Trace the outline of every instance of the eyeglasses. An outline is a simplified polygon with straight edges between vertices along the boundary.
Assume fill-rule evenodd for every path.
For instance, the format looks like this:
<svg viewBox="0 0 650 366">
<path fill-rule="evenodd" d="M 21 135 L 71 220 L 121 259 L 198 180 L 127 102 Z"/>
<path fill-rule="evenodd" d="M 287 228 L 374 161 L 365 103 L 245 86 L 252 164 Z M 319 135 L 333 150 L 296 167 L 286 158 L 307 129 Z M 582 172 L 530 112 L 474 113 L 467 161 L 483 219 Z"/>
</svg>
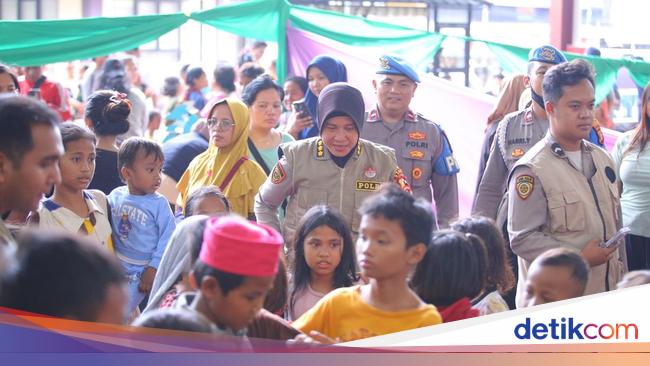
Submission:
<svg viewBox="0 0 650 366">
<path fill-rule="evenodd" d="M 222 130 L 228 130 L 234 127 L 235 125 L 236 124 L 232 121 L 228 120 L 223 120 L 219 121 L 215 118 L 211 118 L 207 119 L 207 124 L 209 128 L 214 128 Z"/>
</svg>

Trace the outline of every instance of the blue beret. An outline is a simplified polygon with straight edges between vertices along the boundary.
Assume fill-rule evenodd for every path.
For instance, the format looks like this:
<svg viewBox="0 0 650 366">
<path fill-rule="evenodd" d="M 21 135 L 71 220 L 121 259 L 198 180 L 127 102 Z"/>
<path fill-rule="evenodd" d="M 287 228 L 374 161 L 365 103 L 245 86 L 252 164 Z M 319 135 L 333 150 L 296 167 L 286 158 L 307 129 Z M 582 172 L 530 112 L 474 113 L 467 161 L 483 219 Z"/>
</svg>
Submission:
<svg viewBox="0 0 650 366">
<path fill-rule="evenodd" d="M 419 84 L 420 80 L 417 73 L 414 68 L 404 60 L 396 56 L 383 55 L 379 59 L 379 68 L 376 73 L 377 74 L 403 75 L 415 82 Z"/>
<path fill-rule="evenodd" d="M 551 64 L 559 64 L 567 61 L 567 60 L 563 53 L 559 50 L 553 46 L 549 45 L 545 45 L 531 50 L 529 54 L 529 62 L 536 61 Z"/>
</svg>

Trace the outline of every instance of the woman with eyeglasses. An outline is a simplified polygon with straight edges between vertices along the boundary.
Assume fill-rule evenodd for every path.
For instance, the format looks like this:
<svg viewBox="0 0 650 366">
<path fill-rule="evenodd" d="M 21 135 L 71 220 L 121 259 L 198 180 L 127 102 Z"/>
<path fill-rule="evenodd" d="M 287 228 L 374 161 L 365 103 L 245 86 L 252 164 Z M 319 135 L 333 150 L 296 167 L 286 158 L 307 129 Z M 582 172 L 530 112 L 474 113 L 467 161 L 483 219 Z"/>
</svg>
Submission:
<svg viewBox="0 0 650 366">
<path fill-rule="evenodd" d="M 282 101 L 284 92 L 281 87 L 277 84 L 267 75 L 262 75 L 255 79 L 244 88 L 242 95 L 242 100 L 247 104 L 250 109 L 250 132 L 248 144 L 250 154 L 249 157 L 257 162 L 263 169 L 268 176 L 272 169 L 279 160 L 278 151 L 280 144 L 294 141 L 293 137 L 287 133 L 281 132 L 276 129 L 282 110 Z"/>
<path fill-rule="evenodd" d="M 186 200 L 191 193 L 202 186 L 215 185 L 223 192 L 231 206 L 231 211 L 251 220 L 255 220 L 254 209 L 254 200 L 259 188 L 265 181 L 266 175 L 260 166 L 254 161 L 248 159 L 249 152 L 247 144 L 249 133 L 249 111 L 245 104 L 239 100 L 230 97 L 218 102 L 211 108 L 207 122 L 209 129 L 209 146 L 207 150 L 193 159 L 189 166 L 178 182 L 177 187 L 179 192 L 178 205 L 184 210 Z"/>
</svg>

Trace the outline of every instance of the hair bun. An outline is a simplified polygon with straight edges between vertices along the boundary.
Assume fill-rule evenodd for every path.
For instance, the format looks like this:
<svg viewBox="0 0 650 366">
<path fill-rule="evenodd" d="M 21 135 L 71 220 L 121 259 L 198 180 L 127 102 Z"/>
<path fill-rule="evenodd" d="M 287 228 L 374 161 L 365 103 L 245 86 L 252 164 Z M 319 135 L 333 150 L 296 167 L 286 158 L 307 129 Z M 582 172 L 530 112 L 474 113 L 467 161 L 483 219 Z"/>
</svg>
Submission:
<svg viewBox="0 0 650 366">
<path fill-rule="evenodd" d="M 106 104 L 104 112 L 104 120 L 107 122 L 119 122 L 126 121 L 131 111 L 132 106 L 130 101 L 126 97 L 122 97 L 122 94 L 117 94 L 120 96 L 115 96 L 110 98 L 109 102 Z"/>
</svg>

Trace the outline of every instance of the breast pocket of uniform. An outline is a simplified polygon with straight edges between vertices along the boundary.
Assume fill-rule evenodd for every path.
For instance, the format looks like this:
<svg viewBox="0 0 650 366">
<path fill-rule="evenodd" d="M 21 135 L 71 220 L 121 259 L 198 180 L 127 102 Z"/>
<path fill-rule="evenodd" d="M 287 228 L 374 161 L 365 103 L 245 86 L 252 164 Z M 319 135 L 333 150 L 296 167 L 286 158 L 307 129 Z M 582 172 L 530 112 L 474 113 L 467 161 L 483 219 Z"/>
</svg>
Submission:
<svg viewBox="0 0 650 366">
<path fill-rule="evenodd" d="M 580 201 L 579 196 L 575 190 L 552 194 L 548 198 L 548 205 L 550 220 L 550 228 L 552 232 L 567 232 L 584 230 L 585 226 L 585 222 L 584 203 Z"/>
<path fill-rule="evenodd" d="M 298 206 L 305 211 L 316 205 L 327 205 L 327 192 L 321 189 L 313 188 L 300 187 L 299 189 Z"/>
<path fill-rule="evenodd" d="M 410 178 L 410 182 L 412 186 L 417 187 L 428 185 L 428 179 L 431 175 L 432 167 L 432 155 L 430 150 L 424 149 L 411 148 L 409 149 L 405 149 L 402 153 L 402 158 L 407 162 L 407 166 L 400 166 L 406 176 Z"/>
</svg>

